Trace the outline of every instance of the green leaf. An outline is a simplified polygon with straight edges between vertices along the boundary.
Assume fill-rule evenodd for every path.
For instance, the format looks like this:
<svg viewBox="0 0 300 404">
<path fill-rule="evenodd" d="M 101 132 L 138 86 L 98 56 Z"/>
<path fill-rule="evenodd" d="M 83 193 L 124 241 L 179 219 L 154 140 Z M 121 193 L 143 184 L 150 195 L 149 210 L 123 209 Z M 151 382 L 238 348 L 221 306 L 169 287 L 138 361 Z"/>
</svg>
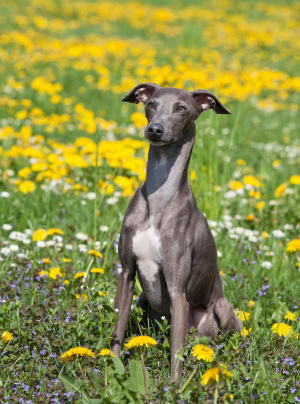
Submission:
<svg viewBox="0 0 300 404">
<path fill-rule="evenodd" d="M 67 391 L 69 391 L 72 389 L 74 393 L 79 391 L 82 395 L 82 401 L 84 404 L 88 404 L 90 403 L 90 399 L 86 391 L 85 390 L 85 384 L 83 380 L 79 379 L 75 380 L 75 379 L 68 376 L 64 376 L 60 375 L 59 377 L 64 384 Z"/>
<path fill-rule="evenodd" d="M 104 309 L 106 311 L 110 313 L 113 313 L 114 311 L 112 307 L 106 304 L 102 304 L 102 306 Z"/>
<path fill-rule="evenodd" d="M 80 390 L 84 385 L 84 381 L 80 379 L 75 380 L 75 379 L 69 376 L 64 376 L 60 375 L 59 377 L 64 384 L 67 391 L 70 391 L 71 389 L 75 390 L 75 392 Z"/>
<path fill-rule="evenodd" d="M 145 394 L 145 386 L 143 368 L 142 363 L 138 361 L 134 360 L 132 360 L 129 365 L 129 373 L 130 377 L 129 378 L 124 384 L 124 385 L 128 390 L 139 393 L 144 394 Z M 147 373 L 148 387 L 151 383 Z"/>
<path fill-rule="evenodd" d="M 295 394 L 290 393 L 287 399 L 289 401 L 287 402 L 294 403 L 295 401 L 294 402 Z"/>
<path fill-rule="evenodd" d="M 100 379 L 98 378 L 97 377 L 94 372 L 90 371 L 89 372 L 88 370 L 87 375 L 94 389 L 98 392 L 99 390 Z"/>
<path fill-rule="evenodd" d="M 118 357 L 116 357 L 116 356 L 112 358 L 113 366 L 114 364 L 115 373 L 116 373 L 121 376 L 125 374 L 124 366 L 123 365 L 121 361 Z"/>
</svg>

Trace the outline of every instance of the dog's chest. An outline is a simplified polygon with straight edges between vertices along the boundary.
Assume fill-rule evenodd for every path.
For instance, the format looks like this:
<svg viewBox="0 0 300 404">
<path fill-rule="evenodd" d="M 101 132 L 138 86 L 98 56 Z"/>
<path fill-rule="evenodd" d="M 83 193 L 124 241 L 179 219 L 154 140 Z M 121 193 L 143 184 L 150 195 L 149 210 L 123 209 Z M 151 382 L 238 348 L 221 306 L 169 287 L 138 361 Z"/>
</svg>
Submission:
<svg viewBox="0 0 300 404">
<path fill-rule="evenodd" d="M 142 231 L 138 230 L 135 234 L 133 238 L 133 251 L 137 258 L 137 262 L 140 275 L 148 281 L 155 282 L 157 275 L 159 271 L 161 259 L 160 250 L 161 244 L 159 235 L 153 226 L 147 229 Z"/>
</svg>

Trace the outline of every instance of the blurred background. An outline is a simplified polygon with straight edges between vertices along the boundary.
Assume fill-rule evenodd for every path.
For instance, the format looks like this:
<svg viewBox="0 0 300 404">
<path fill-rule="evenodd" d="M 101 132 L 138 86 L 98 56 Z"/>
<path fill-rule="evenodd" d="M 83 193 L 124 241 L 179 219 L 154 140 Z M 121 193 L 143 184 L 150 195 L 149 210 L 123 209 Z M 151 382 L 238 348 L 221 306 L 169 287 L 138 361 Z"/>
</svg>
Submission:
<svg viewBox="0 0 300 404">
<path fill-rule="evenodd" d="M 240 402 L 266 402 L 267 391 L 269 402 L 295 402 L 299 388 L 299 328 L 300 212 L 300 124 L 299 120 L 300 80 L 300 1 L 267 1 L 213 0 L 204 2 L 194 1 L 159 0 L 145 1 L 11 0 L 0 2 L 0 330 L 5 348 L 1 354 L 0 397 L 7 397 L 4 402 L 40 403 L 79 402 L 68 381 L 75 381 L 81 390 L 87 381 L 79 361 L 62 366 L 61 355 L 72 348 L 89 346 L 94 352 L 110 346 L 111 333 L 118 314 L 113 311 L 116 277 L 122 271 L 117 252 L 119 235 L 125 211 L 135 191 L 145 180 L 149 144 L 144 138 L 145 119 L 143 105 L 122 104 L 121 99 L 137 84 L 147 82 L 193 90 L 207 89 L 214 93 L 233 114 L 222 116 L 207 110 L 197 121 L 197 134 L 189 169 L 189 177 L 198 205 L 206 215 L 217 244 L 219 265 L 226 297 L 233 305 L 244 324 L 242 333 L 225 342 L 221 338 L 215 348 L 217 359 L 228 365 L 234 375 L 228 390 L 222 387 L 221 397 L 229 403 L 233 397 Z M 183 399 L 189 402 L 212 402 L 217 390 L 212 386 L 203 390 L 199 382 L 204 363 L 194 378 L 196 382 L 181 395 L 169 386 L 169 332 L 166 324 L 157 346 L 145 361 L 154 384 L 153 399 L 173 403 Z M 92 381 L 87 387 L 94 404 L 102 401 L 106 358 L 90 359 L 93 354 L 81 364 Z M 124 372 L 123 364 L 116 370 L 110 370 L 116 390 L 111 392 L 107 402 L 138 402 L 139 389 L 124 395 L 126 385 L 117 378 Z M 125 342 L 135 334 L 135 325 L 139 316 L 135 308 L 141 289 L 137 279 L 134 299 Z M 198 337 L 189 335 L 184 377 L 192 373 L 198 364 L 188 351 Z M 149 326 L 141 331 L 157 339 L 157 332 Z M 123 350 L 122 363 L 127 367 L 130 353 Z M 70 378 L 66 381 L 58 378 L 63 374 Z"/>
</svg>

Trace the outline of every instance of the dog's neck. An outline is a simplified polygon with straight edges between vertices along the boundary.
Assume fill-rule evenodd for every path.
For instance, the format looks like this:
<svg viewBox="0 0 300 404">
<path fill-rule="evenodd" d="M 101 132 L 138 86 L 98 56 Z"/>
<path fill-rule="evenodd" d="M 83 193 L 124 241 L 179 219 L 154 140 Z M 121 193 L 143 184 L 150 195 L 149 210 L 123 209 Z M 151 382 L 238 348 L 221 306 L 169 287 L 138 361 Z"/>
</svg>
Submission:
<svg viewBox="0 0 300 404">
<path fill-rule="evenodd" d="M 150 145 L 148 157 L 147 172 L 145 187 L 148 207 L 150 225 L 158 228 L 165 211 L 165 210 L 180 187 L 184 185 L 188 180 L 188 166 L 195 138 L 195 124 L 193 123 L 189 129 L 183 133 L 178 141 L 169 145 L 163 146 L 158 146 Z"/>
</svg>

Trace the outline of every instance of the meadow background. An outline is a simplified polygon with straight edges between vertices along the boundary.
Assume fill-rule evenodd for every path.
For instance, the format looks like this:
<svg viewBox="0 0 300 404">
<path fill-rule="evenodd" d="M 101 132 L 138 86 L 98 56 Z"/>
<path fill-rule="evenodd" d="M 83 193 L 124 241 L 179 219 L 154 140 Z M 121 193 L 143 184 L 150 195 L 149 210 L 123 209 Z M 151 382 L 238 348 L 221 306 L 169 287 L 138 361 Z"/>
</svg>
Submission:
<svg viewBox="0 0 300 404">
<path fill-rule="evenodd" d="M 300 299 L 300 125 L 299 121 L 300 81 L 300 2 L 216 0 L 208 2 L 188 1 L 101 1 L 11 0 L 0 4 L 0 333 L 0 403 L 137 403 L 142 402 L 169 403 L 292 403 L 300 402 L 300 342 L 299 333 Z M 191 90 L 200 88 L 212 91 L 233 114 L 222 116 L 206 111 L 197 122 L 197 135 L 190 166 L 190 181 L 199 206 L 206 215 L 215 237 L 225 294 L 243 321 L 243 332 L 225 340 L 221 335 L 214 341 L 199 338 L 192 331 L 183 350 L 184 370 L 181 387 L 169 382 L 170 337 L 168 325 L 163 320 L 160 327 L 142 323 L 135 303 L 141 291 L 138 281 L 125 343 L 138 334 L 137 321 L 143 334 L 153 337 L 159 344 L 145 351 L 149 390 L 146 396 L 139 351 L 123 349 L 120 361 L 101 351 L 110 347 L 110 337 L 118 315 L 113 309 L 116 278 L 121 269 L 117 251 L 118 235 L 128 202 L 145 177 L 148 145 L 143 136 L 145 121 L 142 105 L 121 104 L 121 98 L 137 84 L 148 81 Z M 226 365 L 232 376 L 217 383 L 201 384 L 201 375 L 222 363 Z M 211 347 L 215 354 L 213 363 L 196 359 L 190 349 L 200 342 Z M 75 347 L 89 348 L 91 353 L 64 363 L 60 356 Z"/>
</svg>

